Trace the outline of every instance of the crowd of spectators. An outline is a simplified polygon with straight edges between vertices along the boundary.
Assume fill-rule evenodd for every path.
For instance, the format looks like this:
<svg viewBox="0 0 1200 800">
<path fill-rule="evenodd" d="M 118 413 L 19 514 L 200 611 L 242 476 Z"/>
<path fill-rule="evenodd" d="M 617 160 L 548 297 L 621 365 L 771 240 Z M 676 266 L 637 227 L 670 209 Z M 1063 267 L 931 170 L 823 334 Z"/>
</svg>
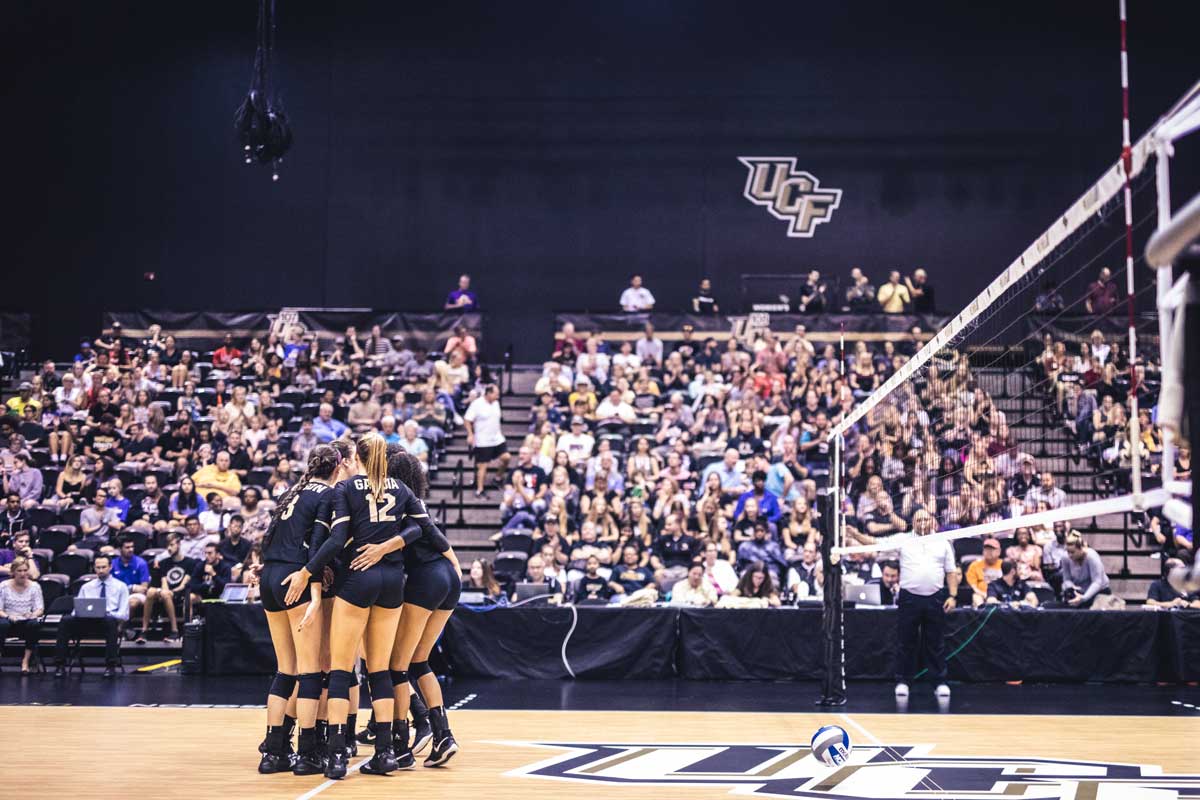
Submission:
<svg viewBox="0 0 1200 800">
<path fill-rule="evenodd" d="M 210 353 L 180 347 L 174 336 L 153 325 L 144 339 L 130 340 L 116 324 L 95 340 L 84 342 L 66 370 L 47 360 L 31 379 L 20 384 L 0 417 L 0 470 L 5 500 L 0 515 L 0 578 L 36 582 L 41 574 L 64 575 L 71 595 L 97 581 L 102 569 L 128 589 L 118 624 L 125 637 L 143 643 L 156 617 L 166 616 L 166 638 L 179 638 L 181 624 L 207 600 L 219 598 L 227 583 L 253 581 L 274 502 L 298 477 L 315 444 L 375 429 L 432 468 L 448 434 L 461 424 L 471 425 L 471 405 L 491 383 L 487 367 L 478 362 L 476 337 L 461 325 L 431 354 L 375 327 L 366 336 L 349 327 L 342 336 L 322 340 L 298 328 L 238 342 L 231 334 Z M 33 613 L 23 582 L 15 589 L 6 582 L 0 601 L 0 631 L 28 632 L 24 615 Z M 446 304 L 471 308 L 476 301 L 465 275 Z"/>
<path fill-rule="evenodd" d="M 502 598 L 520 581 L 554 581 L 566 598 L 590 602 L 645 602 L 647 597 L 706 605 L 771 605 L 818 597 L 823 587 L 817 495 L 830 479 L 829 429 L 902 366 L 918 344 L 906 337 L 873 345 L 857 340 L 841 362 L 833 347 L 811 342 L 803 325 L 789 335 L 765 331 L 748 343 L 695 337 L 691 329 L 667 342 L 649 325 L 632 341 L 579 332 L 568 322 L 560 333 L 535 388 L 537 399 L 500 502 L 506 528 L 496 535 Z M 1079 442 L 1075 460 L 1088 456 L 1104 492 L 1129 485 L 1128 433 L 1118 417 L 1133 393 L 1143 407 L 1144 472 L 1153 478 L 1159 438 L 1152 411 L 1156 399 L 1155 366 L 1138 364 L 1132 389 L 1124 351 L 1097 331 L 1073 345 L 1047 340 L 1045 358 L 1030 352 L 1022 406 L 1037 408 L 1035 428 L 1027 419 L 1010 419 L 984 387 L 1005 381 L 1004 368 L 992 369 L 992 382 L 981 379 L 966 352 L 947 350 L 847 431 L 845 455 L 848 481 L 844 512 L 851 542 L 913 530 L 914 517 L 926 513 L 936 530 L 946 531 L 1061 507 L 1071 502 L 1055 473 L 1064 467 L 1043 450 L 1043 425 L 1070 425 Z M 959 590 L 960 603 L 1052 603 L 1089 608 L 1111 591 L 1100 555 L 1068 524 L 1013 528 L 997 538 L 958 540 L 954 550 L 966 576 Z M 851 555 L 840 562 L 844 583 L 879 583 L 886 601 L 899 582 L 899 565 L 893 554 Z M 1190 561 L 1191 536 L 1157 516 L 1149 523 L 1159 540 L 1178 545 L 1169 555 Z M 1182 447 L 1175 466 L 1182 477 L 1190 473 L 1190 454 Z M 1092 368 L 1084 372 L 1066 355 L 1081 348 Z M 530 570 L 508 550 L 511 542 L 532 555 Z M 893 273 L 884 302 L 908 287 Z M 1013 428 L 1035 432 L 1019 442 Z M 528 533 L 528 546 L 510 536 Z M 627 295 L 645 290 L 637 280 Z M 697 592 L 697 579 L 713 591 Z"/>
<path fill-rule="evenodd" d="M 896 270 L 889 271 L 885 279 L 877 288 L 859 266 L 854 266 L 846 278 L 826 277 L 817 269 L 808 271 L 795 289 L 795 297 L 789 309 L 795 312 L 812 314 L 850 312 L 898 314 L 904 313 L 923 314 L 936 314 L 935 290 L 928 280 L 928 274 L 924 268 L 916 268 L 907 276 Z M 627 313 L 645 313 L 655 310 L 656 298 L 645 284 L 641 275 L 635 274 L 617 300 L 621 310 Z M 689 311 L 698 315 L 713 315 L 721 313 L 710 278 L 705 278 L 700 281 L 696 294 L 691 298 Z"/>
</svg>

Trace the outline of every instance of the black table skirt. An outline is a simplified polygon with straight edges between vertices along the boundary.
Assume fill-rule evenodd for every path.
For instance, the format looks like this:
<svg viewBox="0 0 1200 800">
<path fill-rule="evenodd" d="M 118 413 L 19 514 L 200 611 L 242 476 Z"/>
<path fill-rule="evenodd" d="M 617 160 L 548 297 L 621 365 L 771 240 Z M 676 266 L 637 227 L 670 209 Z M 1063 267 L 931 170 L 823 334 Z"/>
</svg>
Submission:
<svg viewBox="0 0 1200 800">
<path fill-rule="evenodd" d="M 817 608 L 756 610 L 575 607 L 526 607 L 483 610 L 458 609 L 439 644 L 450 672 L 469 677 L 687 679 L 816 680 L 822 676 L 821 611 Z M 1096 681 L 1121 682 L 1191 681 L 1200 679 L 1200 612 L 1017 610 L 1013 609 L 956 610 L 948 615 L 946 646 L 952 679 L 964 681 Z M 268 673 L 275 670 L 273 650 L 261 605 L 206 605 L 205 669 L 209 674 Z M 895 654 L 895 609 L 847 609 L 845 616 L 846 672 L 848 679 L 892 679 Z"/>
</svg>

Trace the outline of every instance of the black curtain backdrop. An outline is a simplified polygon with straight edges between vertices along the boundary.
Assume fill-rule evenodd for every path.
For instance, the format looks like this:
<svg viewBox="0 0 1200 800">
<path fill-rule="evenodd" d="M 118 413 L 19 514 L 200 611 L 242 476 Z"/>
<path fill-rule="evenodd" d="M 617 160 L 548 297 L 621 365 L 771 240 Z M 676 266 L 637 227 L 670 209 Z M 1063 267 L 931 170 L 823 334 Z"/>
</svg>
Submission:
<svg viewBox="0 0 1200 800">
<path fill-rule="evenodd" d="M 611 310 L 631 272 L 644 273 L 663 310 L 682 309 L 702 275 L 711 277 L 726 307 L 737 301 L 741 273 L 798 273 L 815 266 L 840 275 L 857 263 L 879 280 L 889 268 L 928 267 L 944 309 L 959 309 L 1118 157 L 1121 136 L 1116 1 L 896 4 L 697 1 L 337 3 L 297 0 L 279 5 L 277 84 L 297 137 L 276 184 L 265 169 L 242 166 L 233 138 L 231 114 L 249 86 L 256 4 L 234 0 L 188 3 L 22 1 L 6 9 L 3 63 L 9 236 L 0 309 L 34 313 L 36 350 L 65 357 L 81 334 L 94 335 L 102 309 L 248 310 L 290 305 L 429 311 L 437 308 L 461 271 L 470 272 L 491 320 L 487 345 L 493 357 L 514 341 L 521 361 L 544 356 L 554 308 Z M 1130 9 L 1133 134 L 1143 132 L 1195 79 L 1196 3 L 1141 3 Z M 808 239 L 786 237 L 784 224 L 742 197 L 747 173 L 740 156 L 793 156 L 826 187 L 844 191 L 839 210 Z M 1184 142 L 1177 158 L 1178 201 L 1193 193 L 1197 147 Z"/>
</svg>

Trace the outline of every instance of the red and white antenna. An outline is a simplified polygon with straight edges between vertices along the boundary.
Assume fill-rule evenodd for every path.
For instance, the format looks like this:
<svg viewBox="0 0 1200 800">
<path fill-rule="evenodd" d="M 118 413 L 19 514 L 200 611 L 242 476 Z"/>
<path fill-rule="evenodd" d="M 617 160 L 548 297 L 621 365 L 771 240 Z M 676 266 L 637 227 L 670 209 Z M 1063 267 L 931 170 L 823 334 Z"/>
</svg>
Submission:
<svg viewBox="0 0 1200 800">
<path fill-rule="evenodd" d="M 1129 78 L 1127 32 L 1127 0 L 1119 0 L 1120 26 L 1120 54 L 1122 97 L 1122 162 L 1125 174 L 1124 193 L 1125 232 L 1128 335 L 1129 340 L 1130 402 L 1129 434 L 1130 438 L 1132 492 L 1135 498 L 1141 495 L 1139 412 L 1137 394 L 1138 385 L 1136 368 L 1137 350 L 1135 318 L 1134 254 L 1131 180 L 1133 171 L 1130 126 Z"/>
</svg>

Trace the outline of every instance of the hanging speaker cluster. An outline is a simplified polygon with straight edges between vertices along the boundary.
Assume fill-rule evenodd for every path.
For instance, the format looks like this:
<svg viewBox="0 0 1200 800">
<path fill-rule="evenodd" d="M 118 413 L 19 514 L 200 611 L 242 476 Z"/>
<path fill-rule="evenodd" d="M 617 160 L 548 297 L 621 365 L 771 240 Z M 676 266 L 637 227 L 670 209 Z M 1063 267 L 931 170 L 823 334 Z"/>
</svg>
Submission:
<svg viewBox="0 0 1200 800">
<path fill-rule="evenodd" d="M 272 81 L 275 56 L 275 0 L 260 0 L 257 31 L 258 39 L 254 63 L 254 71 L 248 93 L 235 112 L 234 121 L 243 160 L 246 165 L 269 165 L 272 170 L 272 180 L 277 181 L 279 177 L 279 166 L 285 153 L 290 149 L 293 139 L 292 131 L 286 114 L 275 93 Z"/>
</svg>

